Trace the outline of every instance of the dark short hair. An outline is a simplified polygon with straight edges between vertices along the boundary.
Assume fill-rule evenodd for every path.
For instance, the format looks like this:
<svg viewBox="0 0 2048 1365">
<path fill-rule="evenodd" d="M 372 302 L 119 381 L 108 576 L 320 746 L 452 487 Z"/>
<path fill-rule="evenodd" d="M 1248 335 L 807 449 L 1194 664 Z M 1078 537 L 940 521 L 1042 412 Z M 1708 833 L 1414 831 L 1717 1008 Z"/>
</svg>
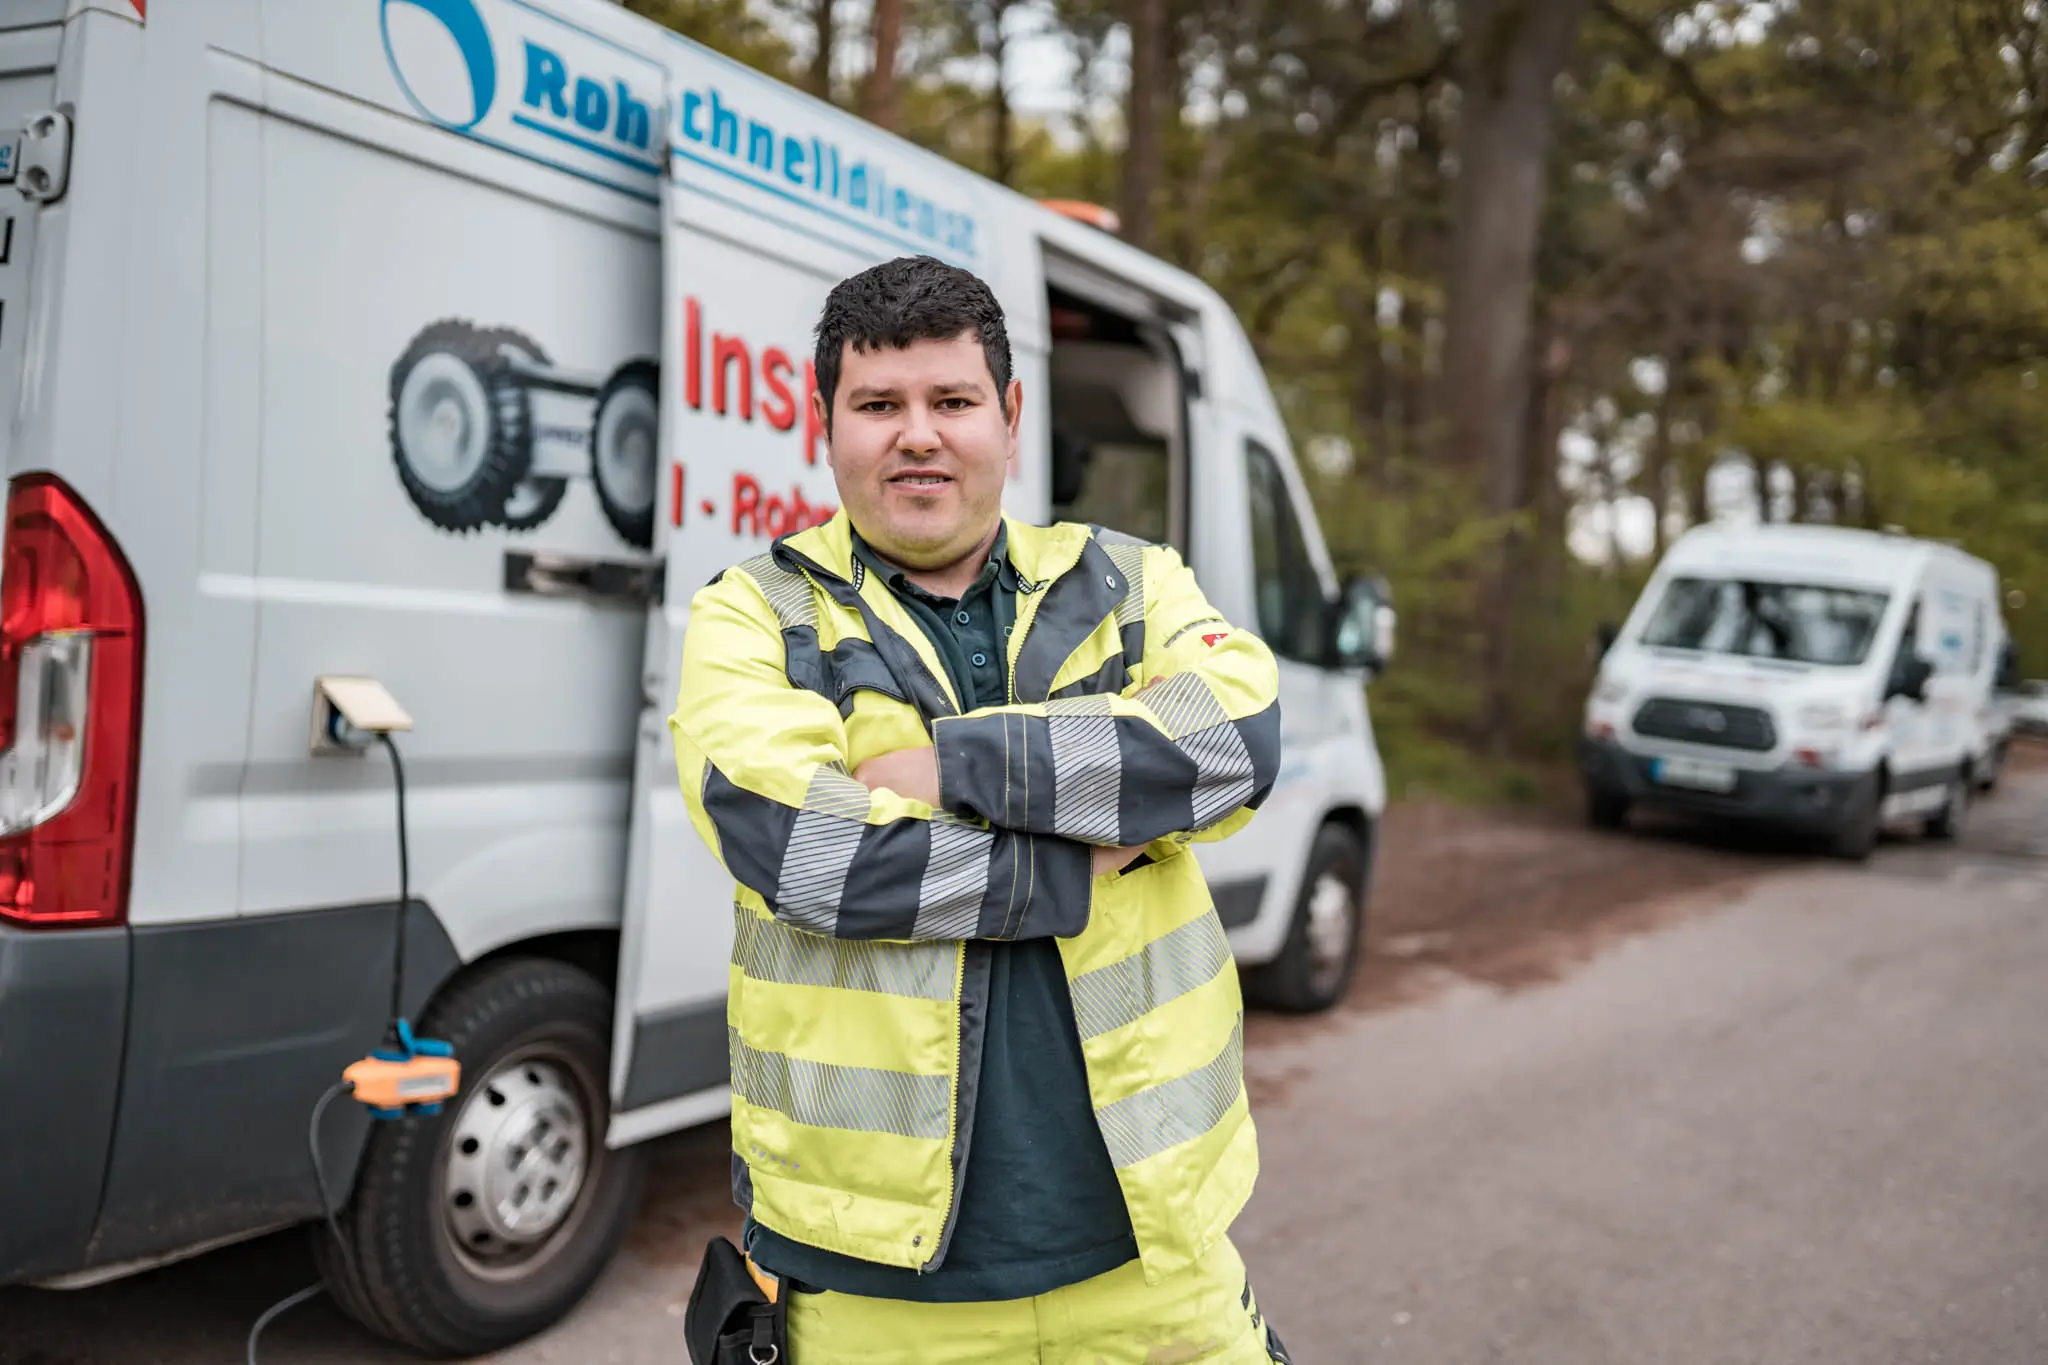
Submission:
<svg viewBox="0 0 2048 1365">
<path fill-rule="evenodd" d="M 814 365 L 818 390 L 824 400 L 828 432 L 845 348 L 849 345 L 859 352 L 885 348 L 902 349 L 919 340 L 947 340 L 970 332 L 979 337 L 1003 414 L 1007 420 L 1012 359 L 1003 310 L 986 283 L 973 273 L 927 256 L 907 256 L 884 262 L 841 281 L 829 294 L 816 327 Z"/>
</svg>

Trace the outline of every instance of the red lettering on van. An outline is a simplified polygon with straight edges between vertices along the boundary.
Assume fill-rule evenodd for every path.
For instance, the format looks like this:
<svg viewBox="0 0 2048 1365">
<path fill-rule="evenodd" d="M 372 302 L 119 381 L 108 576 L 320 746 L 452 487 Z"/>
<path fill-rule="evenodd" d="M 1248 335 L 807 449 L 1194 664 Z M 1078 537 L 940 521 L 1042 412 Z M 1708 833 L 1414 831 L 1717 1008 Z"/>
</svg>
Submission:
<svg viewBox="0 0 2048 1365">
<path fill-rule="evenodd" d="M 745 341 L 738 337 L 714 334 L 712 342 L 712 373 L 713 407 L 720 416 L 728 413 L 728 375 L 733 361 L 737 359 L 739 370 L 738 412 L 742 420 L 751 421 L 754 411 L 751 355 Z"/>
<path fill-rule="evenodd" d="M 685 299 L 685 344 L 684 385 L 685 401 L 691 409 L 701 409 L 702 390 L 701 369 L 701 307 L 695 297 Z"/>
<path fill-rule="evenodd" d="M 793 376 L 793 363 L 783 349 L 771 347 L 762 353 L 761 366 L 763 381 L 771 396 L 761 404 L 762 414 L 770 426 L 777 431 L 789 431 L 796 421 L 796 405 L 786 380 Z"/>
<path fill-rule="evenodd" d="M 760 481 L 750 474 L 735 473 L 730 523 L 734 535 L 779 537 L 824 523 L 836 513 L 836 506 L 810 504 L 799 487 L 792 487 L 787 494 L 765 494 Z"/>
</svg>

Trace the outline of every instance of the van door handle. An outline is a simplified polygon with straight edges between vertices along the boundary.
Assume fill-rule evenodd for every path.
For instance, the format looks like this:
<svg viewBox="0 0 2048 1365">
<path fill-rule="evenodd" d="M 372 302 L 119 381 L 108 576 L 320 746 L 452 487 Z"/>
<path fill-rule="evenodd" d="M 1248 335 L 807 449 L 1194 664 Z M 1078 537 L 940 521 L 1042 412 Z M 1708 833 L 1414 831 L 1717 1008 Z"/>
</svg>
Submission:
<svg viewBox="0 0 2048 1365">
<path fill-rule="evenodd" d="M 660 601 L 665 575 L 662 563 L 645 564 L 562 554 L 507 551 L 504 557 L 504 589 L 508 592 L 551 597 L 567 597 L 618 605 L 646 606 Z"/>
</svg>

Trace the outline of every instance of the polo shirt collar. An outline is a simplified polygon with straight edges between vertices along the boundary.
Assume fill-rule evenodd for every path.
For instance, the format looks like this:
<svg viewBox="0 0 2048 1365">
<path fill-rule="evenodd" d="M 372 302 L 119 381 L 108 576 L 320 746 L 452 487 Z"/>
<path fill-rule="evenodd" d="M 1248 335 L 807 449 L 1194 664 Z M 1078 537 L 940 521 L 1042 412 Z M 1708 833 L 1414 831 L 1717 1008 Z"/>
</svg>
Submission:
<svg viewBox="0 0 2048 1365">
<path fill-rule="evenodd" d="M 853 554 L 872 572 L 878 575 L 891 590 L 899 595 L 912 594 L 934 601 L 941 599 L 912 582 L 904 569 L 885 561 L 850 524 Z M 1007 519 L 999 520 L 997 536 L 990 550 L 988 560 L 974 582 L 961 594 L 962 600 L 995 582 L 1011 592 L 1017 589 L 1017 573 L 1008 556 L 1009 541 Z"/>
</svg>

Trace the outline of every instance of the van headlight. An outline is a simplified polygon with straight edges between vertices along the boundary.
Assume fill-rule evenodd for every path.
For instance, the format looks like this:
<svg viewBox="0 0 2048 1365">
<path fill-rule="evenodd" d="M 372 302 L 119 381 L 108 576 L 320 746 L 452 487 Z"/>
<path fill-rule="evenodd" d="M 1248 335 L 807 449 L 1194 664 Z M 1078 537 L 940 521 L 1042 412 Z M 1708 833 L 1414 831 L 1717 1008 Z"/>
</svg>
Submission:
<svg viewBox="0 0 2048 1365">
<path fill-rule="evenodd" d="M 1811 730 L 1832 730 L 1844 727 L 1849 722 L 1849 714 L 1846 708 L 1838 703 L 1826 702 L 1814 702 L 1801 705 L 1795 714 L 1796 721 L 1800 727 Z"/>
</svg>

